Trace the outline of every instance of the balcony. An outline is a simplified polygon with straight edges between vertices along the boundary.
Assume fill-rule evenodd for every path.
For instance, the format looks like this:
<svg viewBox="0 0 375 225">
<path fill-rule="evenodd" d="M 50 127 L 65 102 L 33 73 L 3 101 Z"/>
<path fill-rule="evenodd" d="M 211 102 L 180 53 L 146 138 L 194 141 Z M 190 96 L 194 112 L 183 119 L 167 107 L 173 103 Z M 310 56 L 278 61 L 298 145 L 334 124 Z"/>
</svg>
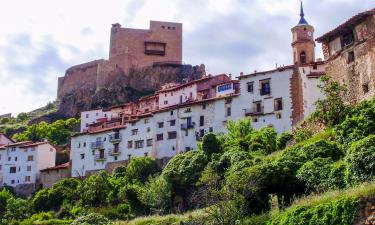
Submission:
<svg viewBox="0 0 375 225">
<path fill-rule="evenodd" d="M 253 108 L 249 109 L 244 109 L 245 116 L 254 116 L 263 115 L 264 113 L 264 108 L 263 106 L 260 110 L 252 109 Z"/>
<path fill-rule="evenodd" d="M 119 133 L 115 133 L 110 135 L 109 136 L 109 141 L 113 143 L 116 143 L 121 142 L 122 138 L 120 134 Z"/>
<path fill-rule="evenodd" d="M 102 141 L 98 141 L 94 142 L 91 142 L 91 149 L 95 150 L 96 149 L 104 149 L 104 145 Z"/>
<path fill-rule="evenodd" d="M 181 128 L 182 130 L 193 129 L 195 125 L 195 123 L 186 124 L 185 122 L 185 124 L 181 124 Z"/>
<path fill-rule="evenodd" d="M 96 162 L 97 161 L 106 161 L 107 157 L 107 155 L 105 154 L 95 154 L 94 158 Z"/>
<path fill-rule="evenodd" d="M 116 149 L 112 148 L 114 149 L 109 149 L 108 155 L 113 156 L 117 156 L 121 154 L 121 151 L 118 149 Z"/>
</svg>

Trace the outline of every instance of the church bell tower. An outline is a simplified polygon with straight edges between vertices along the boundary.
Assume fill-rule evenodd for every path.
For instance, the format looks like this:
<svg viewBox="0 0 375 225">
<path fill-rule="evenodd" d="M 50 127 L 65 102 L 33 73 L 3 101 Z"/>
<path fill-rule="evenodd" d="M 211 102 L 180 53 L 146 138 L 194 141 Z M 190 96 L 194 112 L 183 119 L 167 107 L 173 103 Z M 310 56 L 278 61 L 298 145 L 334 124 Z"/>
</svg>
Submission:
<svg viewBox="0 0 375 225">
<path fill-rule="evenodd" d="M 315 50 L 314 31 L 314 27 L 308 24 L 304 16 L 303 4 L 301 0 L 300 16 L 300 20 L 298 24 L 291 29 L 293 37 L 292 45 L 293 49 L 293 56 L 295 65 L 302 65 L 311 63 L 315 61 Z"/>
</svg>

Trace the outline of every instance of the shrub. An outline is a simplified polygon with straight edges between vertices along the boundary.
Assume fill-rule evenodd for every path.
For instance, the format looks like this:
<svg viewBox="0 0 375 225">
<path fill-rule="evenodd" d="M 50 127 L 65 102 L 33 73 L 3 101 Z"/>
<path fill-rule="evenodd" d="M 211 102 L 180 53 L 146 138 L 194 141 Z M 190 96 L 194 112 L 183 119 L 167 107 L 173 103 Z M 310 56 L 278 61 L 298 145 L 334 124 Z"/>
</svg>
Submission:
<svg viewBox="0 0 375 225">
<path fill-rule="evenodd" d="M 309 159 L 313 159 L 318 157 L 325 158 L 330 158 L 334 160 L 337 160 L 343 157 L 344 153 L 339 149 L 336 143 L 323 140 L 320 140 L 313 143 L 306 145 L 305 146 L 301 148 L 301 150 Z"/>
<path fill-rule="evenodd" d="M 171 199 L 172 197 L 170 184 L 161 176 L 153 178 L 152 178 L 147 182 L 143 191 L 140 197 L 141 200 L 143 204 L 155 209 L 157 209 L 162 212 L 163 212 L 169 208 L 170 208 L 171 204 Z"/>
<path fill-rule="evenodd" d="M 139 181 L 143 183 L 146 182 L 149 176 L 154 174 L 159 171 L 158 170 L 157 164 L 155 160 L 149 157 L 136 157 L 132 158 L 128 166 L 127 167 L 127 173 L 130 179 Z"/>
<path fill-rule="evenodd" d="M 288 132 L 284 132 L 282 133 L 277 137 L 276 141 L 277 149 L 281 150 L 285 148 L 288 142 L 292 140 L 293 139 L 293 135 L 290 133 Z"/>
<path fill-rule="evenodd" d="M 13 196 L 10 191 L 5 188 L 2 188 L 0 192 L 0 221 L 6 211 L 7 207 L 7 201 L 13 197 Z"/>
<path fill-rule="evenodd" d="M 250 137 L 249 142 L 249 151 L 260 151 L 264 153 L 265 154 L 269 154 L 277 150 L 276 144 L 277 134 L 273 128 L 272 128 L 265 127 L 255 131 L 254 130 Z"/>
<path fill-rule="evenodd" d="M 375 177 L 375 135 L 371 135 L 367 137 L 352 144 L 348 151 L 346 159 L 349 165 L 349 175 L 354 182 L 369 181 Z"/>
<path fill-rule="evenodd" d="M 333 163 L 332 159 L 328 158 L 315 158 L 314 160 L 306 162 L 298 171 L 296 176 L 300 180 L 305 183 L 308 190 L 313 190 L 322 191 L 328 190 L 331 186 L 328 178 L 331 171 L 331 168 Z"/>
<path fill-rule="evenodd" d="M 221 152 L 221 145 L 216 137 L 216 135 L 212 133 L 207 133 L 203 138 L 202 145 L 202 149 L 207 155 L 211 157 L 212 154 L 215 153 Z"/>
<path fill-rule="evenodd" d="M 4 215 L 4 219 L 5 217 L 8 221 L 13 220 L 22 220 L 27 218 L 31 216 L 32 212 L 32 208 L 30 206 L 29 202 L 26 200 L 18 198 L 13 198 L 13 197 L 7 200 L 7 209 Z"/>
<path fill-rule="evenodd" d="M 103 205 L 107 203 L 107 197 L 110 192 L 112 188 L 112 187 L 109 181 L 109 177 L 107 173 L 104 171 L 100 171 L 99 174 L 90 176 L 90 177 L 85 180 L 84 181 L 82 185 L 81 196 L 82 201 L 85 205 L 92 206 L 96 206 Z"/>
<path fill-rule="evenodd" d="M 102 215 L 100 214 L 94 213 L 90 213 L 90 214 L 80 217 L 75 220 L 70 224 L 73 225 L 89 225 L 93 224 L 98 225 L 109 225 L 113 224 L 112 222 Z"/>
</svg>

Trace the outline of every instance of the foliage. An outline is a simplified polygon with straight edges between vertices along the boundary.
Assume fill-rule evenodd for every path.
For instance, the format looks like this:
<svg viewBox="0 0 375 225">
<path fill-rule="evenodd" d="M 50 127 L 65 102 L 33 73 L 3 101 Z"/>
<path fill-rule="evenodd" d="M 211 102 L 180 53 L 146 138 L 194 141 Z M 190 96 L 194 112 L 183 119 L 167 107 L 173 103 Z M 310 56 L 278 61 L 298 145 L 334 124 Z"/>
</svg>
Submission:
<svg viewBox="0 0 375 225">
<path fill-rule="evenodd" d="M 107 203 L 107 197 L 109 192 L 111 191 L 112 187 L 109 181 L 109 177 L 107 173 L 104 171 L 100 171 L 99 174 L 90 176 L 90 177 L 85 180 L 82 185 L 82 189 L 81 198 L 84 205 L 89 205 L 94 206 L 103 205 Z"/>
<path fill-rule="evenodd" d="M 100 214 L 94 213 L 90 213 L 90 214 L 80 217 L 75 220 L 70 224 L 73 225 L 93 225 L 91 224 L 100 225 L 107 225 L 114 224 L 111 222 L 105 217 Z"/>
<path fill-rule="evenodd" d="M 2 188 L 0 192 L 0 221 L 6 211 L 7 207 L 7 201 L 12 198 L 13 198 L 13 196 L 10 191 L 5 188 Z"/>
<path fill-rule="evenodd" d="M 324 225 L 328 224 L 333 225 L 351 225 L 353 222 L 357 211 L 358 201 L 356 198 L 345 198 L 345 197 L 335 201 L 320 204 L 314 207 L 299 206 L 284 213 L 278 215 L 273 218 L 266 225 L 296 225 L 294 224 L 307 225 L 311 224 L 318 225 Z"/>
<path fill-rule="evenodd" d="M 277 137 L 276 142 L 277 149 L 281 150 L 285 148 L 287 145 L 287 143 L 293 139 L 293 135 L 289 132 L 284 132 L 282 133 Z"/>
<path fill-rule="evenodd" d="M 361 182 L 371 180 L 375 177 L 375 135 L 371 135 L 363 139 L 353 143 L 351 147 L 349 148 L 346 159 L 349 165 L 349 172 L 351 179 L 355 182 Z"/>
<path fill-rule="evenodd" d="M 333 126 L 342 122 L 346 115 L 348 110 L 347 106 L 344 102 L 347 90 L 346 87 L 342 86 L 336 81 L 333 80 L 327 76 L 324 76 L 320 78 L 321 83 L 318 87 L 320 88 L 325 97 L 324 99 L 319 99 L 316 103 L 316 111 L 312 115 L 312 117 L 321 123 L 328 126 Z"/>
<path fill-rule="evenodd" d="M 208 158 L 203 152 L 197 151 L 191 151 L 187 152 L 181 153 L 172 158 L 168 163 L 164 169 L 162 174 L 168 182 L 178 187 L 183 187 L 190 186 L 195 184 L 204 168 L 208 162 Z"/>
<path fill-rule="evenodd" d="M 140 197 L 141 200 L 143 204 L 160 211 L 163 212 L 169 208 L 170 208 L 171 204 L 171 198 L 172 196 L 170 184 L 161 176 L 158 177 L 150 178 L 148 182 L 147 182 L 143 191 Z"/>
<path fill-rule="evenodd" d="M 27 113 L 21 112 L 23 113 L 19 113 L 17 116 L 17 120 L 22 121 L 24 121 L 28 119 L 28 117 Z"/>
<path fill-rule="evenodd" d="M 13 198 L 13 197 L 7 200 L 7 205 L 6 207 L 7 209 L 3 217 L 9 221 L 16 220 L 22 220 L 27 218 L 30 217 L 32 213 L 30 205 L 28 201 L 20 198 Z"/>
<path fill-rule="evenodd" d="M 40 122 L 39 124 L 35 124 L 28 126 L 24 132 L 14 135 L 14 139 L 18 141 L 23 141 L 30 140 L 35 142 L 45 140 L 43 139 L 48 139 L 51 143 L 59 145 L 66 144 L 69 140 L 74 128 L 80 124 L 80 119 L 71 118 L 66 120 L 58 120 L 53 123 L 49 124 L 45 122 Z"/>
<path fill-rule="evenodd" d="M 136 157 L 132 158 L 126 170 L 127 174 L 130 179 L 139 181 L 143 183 L 146 182 L 149 176 L 154 174 L 159 171 L 158 170 L 157 164 L 155 160 L 149 157 Z"/>
<path fill-rule="evenodd" d="M 255 131 L 254 130 L 250 137 L 249 142 L 249 151 L 260 151 L 264 153 L 265 154 L 269 154 L 275 151 L 276 151 L 276 144 L 277 134 L 273 128 L 272 128 L 265 127 Z"/>
<path fill-rule="evenodd" d="M 210 158 L 213 153 L 217 153 L 221 152 L 221 145 L 215 134 L 211 133 L 207 133 L 209 134 L 204 135 L 202 143 L 202 149 Z"/>
</svg>

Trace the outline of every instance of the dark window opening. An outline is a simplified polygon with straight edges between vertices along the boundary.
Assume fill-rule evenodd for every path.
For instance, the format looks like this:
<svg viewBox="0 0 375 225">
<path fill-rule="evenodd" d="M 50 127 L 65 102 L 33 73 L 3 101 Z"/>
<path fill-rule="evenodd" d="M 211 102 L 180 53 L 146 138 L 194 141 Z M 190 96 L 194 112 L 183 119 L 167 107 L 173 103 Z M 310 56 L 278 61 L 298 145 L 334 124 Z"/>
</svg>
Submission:
<svg viewBox="0 0 375 225">
<path fill-rule="evenodd" d="M 369 85 L 368 84 L 364 84 L 362 85 L 363 93 L 368 93 L 369 91 Z"/>
<path fill-rule="evenodd" d="M 254 85 L 254 83 L 253 82 L 249 82 L 248 84 L 247 82 L 247 90 L 249 93 L 253 93 Z"/>
<path fill-rule="evenodd" d="M 256 102 L 255 105 L 255 112 L 257 113 L 261 113 L 262 111 L 262 107 L 261 102 Z"/>
<path fill-rule="evenodd" d="M 171 131 L 173 132 L 168 132 L 168 139 L 176 139 L 177 135 L 177 132 L 175 131 Z"/>
<path fill-rule="evenodd" d="M 226 115 L 229 116 L 231 116 L 231 107 L 228 107 L 226 111 Z"/>
<path fill-rule="evenodd" d="M 200 126 L 203 126 L 204 124 L 204 116 L 200 116 L 200 123 L 199 121 Z"/>
<path fill-rule="evenodd" d="M 342 40 L 342 44 L 344 48 L 347 48 L 351 46 L 352 44 L 353 46 L 354 40 L 354 36 L 353 32 L 350 32 L 350 33 L 343 35 Z"/>
<path fill-rule="evenodd" d="M 304 51 L 300 53 L 300 62 L 301 64 L 305 64 L 306 62 L 306 54 Z"/>
<path fill-rule="evenodd" d="M 158 125 L 159 128 L 163 128 L 164 124 L 163 122 L 159 122 Z"/>
<path fill-rule="evenodd" d="M 159 141 L 163 140 L 163 134 L 161 133 L 162 134 L 157 134 L 156 136 L 156 140 Z"/>
<path fill-rule="evenodd" d="M 154 42 L 145 42 L 145 54 L 148 55 L 155 55 L 164 56 L 166 51 L 166 43 Z"/>
<path fill-rule="evenodd" d="M 276 99 L 275 98 L 274 110 L 277 111 L 283 110 L 283 108 L 282 99 L 280 98 Z"/>
<path fill-rule="evenodd" d="M 350 51 L 349 53 L 348 51 L 348 58 L 347 62 L 350 63 L 354 62 L 355 60 L 355 58 L 354 51 Z"/>
<path fill-rule="evenodd" d="M 261 86 L 260 95 L 269 95 L 271 91 L 270 88 L 270 81 L 268 80 L 263 81 L 261 82 Z"/>
</svg>

